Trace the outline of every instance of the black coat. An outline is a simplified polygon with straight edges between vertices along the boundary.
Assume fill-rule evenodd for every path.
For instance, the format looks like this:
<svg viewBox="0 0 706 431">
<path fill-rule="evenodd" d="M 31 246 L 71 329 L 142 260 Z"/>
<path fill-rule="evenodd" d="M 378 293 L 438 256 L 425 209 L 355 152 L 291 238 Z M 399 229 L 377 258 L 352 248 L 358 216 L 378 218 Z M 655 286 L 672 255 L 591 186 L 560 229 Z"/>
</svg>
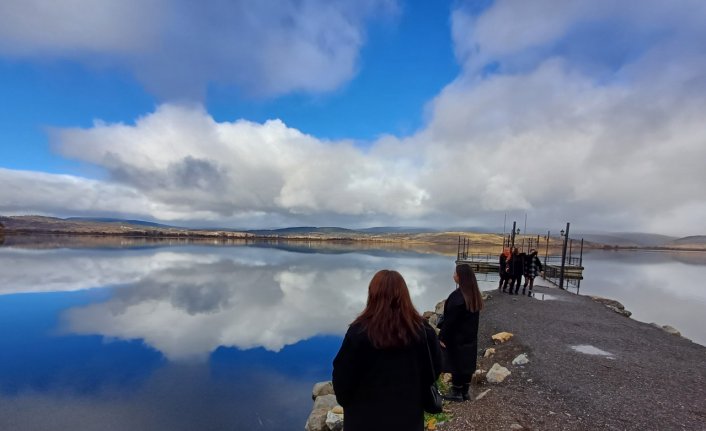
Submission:
<svg viewBox="0 0 706 431">
<path fill-rule="evenodd" d="M 507 277 L 509 272 L 508 269 L 509 269 L 507 259 L 504 253 L 499 255 L 499 273 L 501 277 L 502 278 Z"/>
<path fill-rule="evenodd" d="M 513 277 L 523 276 L 524 272 L 524 267 L 526 255 L 525 253 L 521 253 L 517 254 L 512 254 L 510 261 L 510 272 Z"/>
<path fill-rule="evenodd" d="M 422 391 L 434 382 L 440 373 L 441 364 L 440 349 L 436 334 L 430 326 L 425 323 L 426 341 L 420 339 L 403 348 L 387 349 L 377 349 L 373 347 L 366 333 L 357 325 L 351 325 L 346 333 L 341 347 L 333 363 L 333 385 L 338 403 L 344 408 L 344 430 L 349 431 L 374 431 L 379 430 L 422 431 L 424 427 L 422 401 Z M 435 376 L 432 375 L 427 347 L 427 341 L 434 364 Z"/>
<path fill-rule="evenodd" d="M 460 289 L 456 289 L 449 295 L 444 306 L 444 313 L 439 335 L 439 339 L 446 345 L 446 355 L 447 361 L 444 371 L 456 374 L 471 374 L 475 371 L 477 359 L 477 338 L 480 312 L 472 312 L 467 309 Z"/>
</svg>

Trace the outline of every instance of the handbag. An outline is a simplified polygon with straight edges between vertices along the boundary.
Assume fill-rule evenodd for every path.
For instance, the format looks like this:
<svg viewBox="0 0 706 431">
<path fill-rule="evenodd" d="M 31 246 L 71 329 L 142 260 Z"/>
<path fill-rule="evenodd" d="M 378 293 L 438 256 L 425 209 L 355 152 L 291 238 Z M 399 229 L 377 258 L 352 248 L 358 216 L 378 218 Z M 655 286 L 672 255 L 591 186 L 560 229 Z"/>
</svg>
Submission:
<svg viewBox="0 0 706 431">
<path fill-rule="evenodd" d="M 426 387 L 422 395 L 422 400 L 423 410 L 429 413 L 435 414 L 443 412 L 442 397 L 437 385 L 435 376 L 436 376 L 429 346 L 428 339 L 426 335 L 426 331 L 424 331 L 424 337 L 427 350 L 428 356 L 433 382 L 430 386 Z"/>
</svg>

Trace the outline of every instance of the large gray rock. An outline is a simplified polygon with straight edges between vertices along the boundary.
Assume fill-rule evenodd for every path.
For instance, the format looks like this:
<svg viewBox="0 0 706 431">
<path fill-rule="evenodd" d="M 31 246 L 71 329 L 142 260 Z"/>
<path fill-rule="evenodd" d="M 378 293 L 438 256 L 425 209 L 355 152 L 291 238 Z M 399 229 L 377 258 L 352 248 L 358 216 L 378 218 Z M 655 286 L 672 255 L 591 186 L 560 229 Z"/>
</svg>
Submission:
<svg viewBox="0 0 706 431">
<path fill-rule="evenodd" d="M 632 313 L 625 309 L 624 305 L 618 301 L 612 299 L 596 296 L 591 296 L 591 299 L 604 305 L 611 310 L 626 317 L 630 317 Z"/>
<path fill-rule="evenodd" d="M 664 331 L 670 334 L 677 336 L 681 336 L 680 332 L 675 328 L 669 325 L 665 325 L 661 327 Z"/>
<path fill-rule="evenodd" d="M 307 420 L 305 427 L 305 431 L 328 431 L 326 423 L 328 409 L 314 409 L 310 414 Z"/>
<path fill-rule="evenodd" d="M 334 389 L 331 381 L 327 381 L 323 382 L 319 382 L 315 384 L 312 390 L 312 399 L 316 399 L 318 396 L 325 395 L 329 395 L 334 394 Z"/>
<path fill-rule="evenodd" d="M 313 410 L 323 409 L 327 411 L 331 410 L 334 407 L 339 404 L 338 403 L 334 394 L 327 395 L 323 395 L 316 397 L 314 403 Z"/>
<path fill-rule="evenodd" d="M 491 368 L 486 375 L 486 380 L 491 383 L 499 383 L 501 382 L 512 373 L 506 368 L 497 363 L 495 363 Z"/>
<path fill-rule="evenodd" d="M 343 414 L 339 414 L 332 412 L 334 411 L 329 411 L 326 418 L 325 423 L 330 431 L 343 431 Z"/>
<path fill-rule="evenodd" d="M 436 329 L 440 318 L 440 315 L 439 315 L 434 312 L 429 311 L 425 311 L 423 314 L 423 318 L 425 318 L 432 327 Z"/>
</svg>

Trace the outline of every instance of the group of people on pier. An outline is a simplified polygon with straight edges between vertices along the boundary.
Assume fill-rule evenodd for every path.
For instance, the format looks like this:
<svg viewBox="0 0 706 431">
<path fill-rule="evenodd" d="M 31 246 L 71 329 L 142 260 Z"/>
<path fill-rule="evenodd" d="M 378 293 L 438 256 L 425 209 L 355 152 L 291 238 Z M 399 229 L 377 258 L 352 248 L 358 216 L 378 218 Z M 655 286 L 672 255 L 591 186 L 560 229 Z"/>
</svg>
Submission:
<svg viewBox="0 0 706 431">
<path fill-rule="evenodd" d="M 523 275 L 525 279 L 521 294 L 531 296 L 535 277 L 539 275 L 544 269 L 540 260 L 536 249 L 529 250 L 529 253 L 519 252 L 517 247 L 513 247 L 511 253 L 510 248 L 504 248 L 499 257 L 499 271 L 500 277 L 498 289 L 511 294 L 518 295 L 518 294 Z"/>
</svg>

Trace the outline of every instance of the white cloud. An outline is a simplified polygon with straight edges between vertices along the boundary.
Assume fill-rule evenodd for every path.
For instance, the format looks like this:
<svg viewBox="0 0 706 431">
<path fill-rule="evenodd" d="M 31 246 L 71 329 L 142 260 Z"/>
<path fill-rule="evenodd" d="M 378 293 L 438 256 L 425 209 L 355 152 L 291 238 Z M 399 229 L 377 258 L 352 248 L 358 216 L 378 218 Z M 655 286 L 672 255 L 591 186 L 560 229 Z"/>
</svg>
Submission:
<svg viewBox="0 0 706 431">
<path fill-rule="evenodd" d="M 325 142 L 288 127 L 277 119 L 261 124 L 244 121 L 217 123 L 203 109 L 174 105 L 162 105 L 156 112 L 138 120 L 134 126 L 97 124 L 91 129 L 69 129 L 56 131 L 55 146 L 61 154 L 106 168 L 111 181 L 127 189 L 139 190 L 142 195 L 165 207 L 163 214 L 171 212 L 175 217 L 194 219 L 191 210 L 199 212 L 197 219 L 207 213 L 209 219 L 222 219 L 254 212 L 291 215 L 303 215 L 319 213 L 334 215 L 414 217 L 421 214 L 425 193 L 415 185 L 416 168 L 413 163 L 403 160 L 390 160 L 367 154 L 348 142 Z"/>
<path fill-rule="evenodd" d="M 237 85 L 245 94 L 276 95 L 297 91 L 323 92 L 335 89 L 355 75 L 359 51 L 365 40 L 364 24 L 370 17 L 391 14 L 397 8 L 393 0 L 368 0 L 355 2 L 312 0 L 299 1 L 285 0 L 263 2 L 241 1 L 196 3 L 186 0 L 102 1 L 70 0 L 11 0 L 0 3 L 0 54 L 17 58 L 71 58 L 93 65 L 106 65 L 130 69 L 154 94 L 167 99 L 201 99 L 208 84 Z"/>
</svg>

